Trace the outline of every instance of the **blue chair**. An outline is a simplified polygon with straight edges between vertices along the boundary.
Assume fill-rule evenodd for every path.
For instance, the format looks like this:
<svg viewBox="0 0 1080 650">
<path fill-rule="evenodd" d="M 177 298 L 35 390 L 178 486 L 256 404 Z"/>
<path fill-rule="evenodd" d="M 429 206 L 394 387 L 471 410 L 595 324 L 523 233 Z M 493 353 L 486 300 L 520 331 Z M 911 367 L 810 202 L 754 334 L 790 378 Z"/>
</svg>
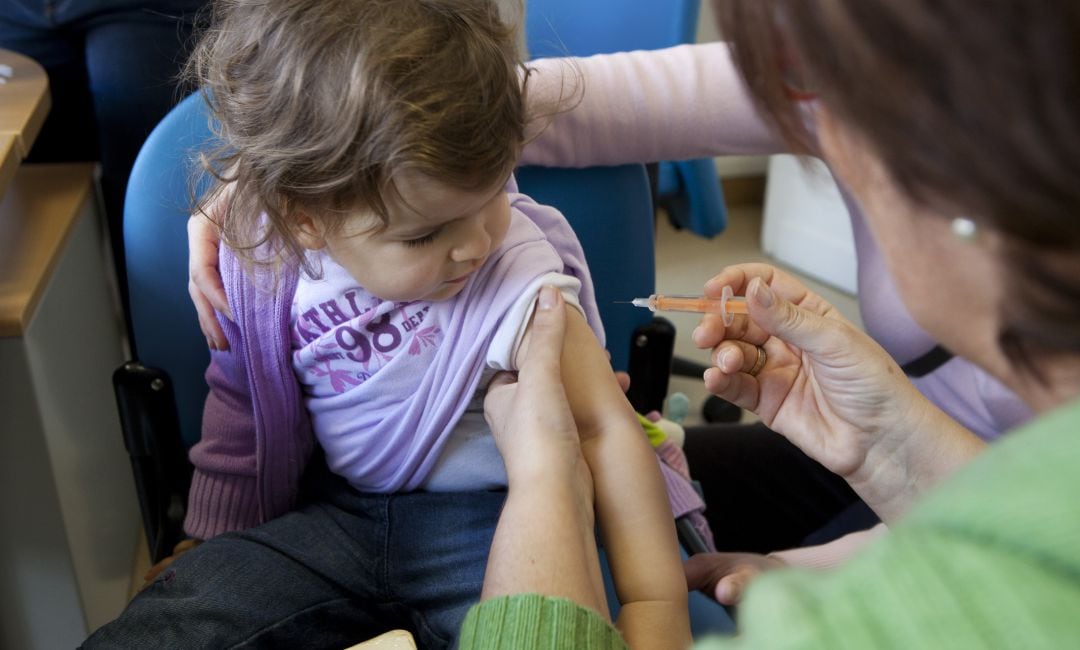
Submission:
<svg viewBox="0 0 1080 650">
<path fill-rule="evenodd" d="M 531 56 L 535 58 L 568 55 L 581 56 L 622 51 L 664 48 L 695 41 L 700 0 L 637 0 L 630 2 L 619 0 L 529 0 L 526 7 L 526 41 Z M 657 203 L 664 207 L 677 227 L 686 228 L 700 236 L 710 238 L 723 231 L 727 222 L 727 215 L 714 159 L 702 159 L 660 163 L 656 168 L 654 186 Z"/>
<path fill-rule="evenodd" d="M 650 323 L 653 315 L 646 310 L 617 302 L 652 293 L 655 283 L 653 218 L 648 176 L 642 164 L 572 169 L 531 166 L 520 167 L 515 172 L 521 191 L 540 203 L 555 206 L 565 215 L 582 243 L 594 281 L 597 301 L 608 339 L 607 345 L 613 367 L 618 370 L 628 370 L 630 366 L 630 336 L 633 331 Z"/>
<path fill-rule="evenodd" d="M 187 265 L 186 226 L 193 195 L 202 189 L 191 185 L 197 168 L 192 155 L 211 140 L 204 101 L 197 93 L 183 100 L 162 120 L 145 141 L 134 164 L 125 199 L 124 236 L 129 292 L 130 337 L 134 359 L 115 371 L 113 378 L 124 436 L 131 459 L 151 558 L 155 562 L 169 555 L 175 543 L 184 537 L 182 528 L 192 471 L 185 452 L 201 436 L 201 415 L 207 389 L 203 376 L 209 362 L 207 343 L 200 330 L 194 307 L 187 298 Z"/>
</svg>

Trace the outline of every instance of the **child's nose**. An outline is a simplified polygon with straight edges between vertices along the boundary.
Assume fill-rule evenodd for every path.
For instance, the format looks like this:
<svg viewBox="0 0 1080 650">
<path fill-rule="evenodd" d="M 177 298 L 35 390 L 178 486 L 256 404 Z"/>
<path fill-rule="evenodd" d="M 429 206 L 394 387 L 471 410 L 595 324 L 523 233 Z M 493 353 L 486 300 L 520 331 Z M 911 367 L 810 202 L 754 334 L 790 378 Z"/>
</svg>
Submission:
<svg viewBox="0 0 1080 650">
<path fill-rule="evenodd" d="M 485 219 L 479 217 L 468 220 L 461 234 L 461 238 L 451 252 L 451 259 L 456 262 L 462 262 L 484 258 L 490 251 L 491 237 L 487 230 Z"/>
</svg>

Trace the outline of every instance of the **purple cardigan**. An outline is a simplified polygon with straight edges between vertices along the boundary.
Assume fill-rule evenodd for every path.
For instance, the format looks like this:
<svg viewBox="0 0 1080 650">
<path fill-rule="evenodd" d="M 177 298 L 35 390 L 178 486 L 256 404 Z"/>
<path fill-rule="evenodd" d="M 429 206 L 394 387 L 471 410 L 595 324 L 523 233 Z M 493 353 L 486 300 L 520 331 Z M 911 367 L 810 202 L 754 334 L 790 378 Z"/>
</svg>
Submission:
<svg viewBox="0 0 1080 650">
<path fill-rule="evenodd" d="M 219 261 L 222 278 L 236 322 L 218 316 L 231 350 L 213 352 L 206 376 L 210 391 L 205 404 L 201 439 L 189 454 L 195 467 L 184 530 L 193 537 L 207 539 L 226 531 L 243 529 L 266 522 L 290 510 L 296 501 L 299 480 L 315 444 L 301 390 L 292 368 L 289 330 L 291 307 L 298 280 L 297 268 L 284 269 L 273 278 L 262 275 L 253 278 L 230 250 L 222 246 Z M 603 336 L 591 281 L 580 244 L 562 215 L 553 208 L 538 204 L 518 192 L 513 178 L 508 185 L 512 209 L 530 219 L 563 260 L 564 272 L 582 281 L 579 299 L 587 320 L 602 341 Z"/>
</svg>

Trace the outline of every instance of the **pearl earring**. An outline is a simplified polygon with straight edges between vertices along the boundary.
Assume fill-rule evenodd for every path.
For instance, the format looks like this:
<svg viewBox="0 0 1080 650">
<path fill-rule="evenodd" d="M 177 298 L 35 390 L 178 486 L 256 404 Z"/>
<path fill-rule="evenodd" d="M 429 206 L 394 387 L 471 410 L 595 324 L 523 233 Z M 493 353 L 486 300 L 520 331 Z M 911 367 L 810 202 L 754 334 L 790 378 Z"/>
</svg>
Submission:
<svg viewBox="0 0 1080 650">
<path fill-rule="evenodd" d="M 974 221 L 968 218 L 962 217 L 955 217 L 951 223 L 951 230 L 955 238 L 965 241 L 974 241 L 977 235 L 977 227 Z"/>
</svg>

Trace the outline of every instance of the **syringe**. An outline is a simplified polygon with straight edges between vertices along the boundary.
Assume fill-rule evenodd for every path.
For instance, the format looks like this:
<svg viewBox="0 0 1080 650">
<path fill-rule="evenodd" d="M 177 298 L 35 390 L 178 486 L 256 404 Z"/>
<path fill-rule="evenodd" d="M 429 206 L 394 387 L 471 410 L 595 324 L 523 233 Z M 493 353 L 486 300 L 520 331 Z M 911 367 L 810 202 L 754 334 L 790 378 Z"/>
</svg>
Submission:
<svg viewBox="0 0 1080 650">
<path fill-rule="evenodd" d="M 729 325 L 733 322 L 734 314 L 748 314 L 747 304 L 744 297 L 735 297 L 730 287 L 724 286 L 720 299 L 713 299 L 701 296 L 673 296 L 653 294 L 646 298 L 635 298 L 631 302 L 634 306 L 646 308 L 653 312 L 660 311 L 668 311 L 721 314 L 725 325 Z"/>
</svg>

